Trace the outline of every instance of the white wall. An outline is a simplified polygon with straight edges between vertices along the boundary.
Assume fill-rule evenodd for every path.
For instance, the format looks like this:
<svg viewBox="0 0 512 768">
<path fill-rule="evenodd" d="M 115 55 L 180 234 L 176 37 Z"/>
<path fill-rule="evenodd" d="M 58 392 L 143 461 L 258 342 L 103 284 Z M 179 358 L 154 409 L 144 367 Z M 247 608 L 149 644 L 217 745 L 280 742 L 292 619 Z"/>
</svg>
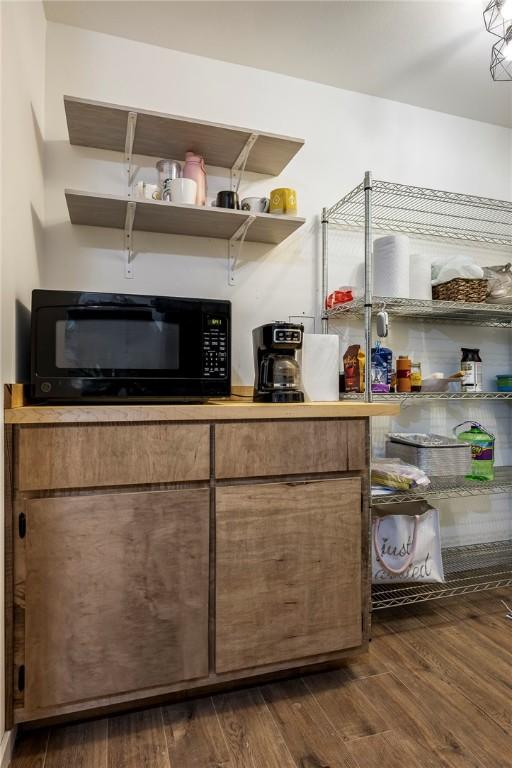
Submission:
<svg viewBox="0 0 512 768">
<path fill-rule="evenodd" d="M 0 282 L 2 291 L 1 324 L 1 383 L 26 380 L 28 368 L 28 340 L 30 293 L 39 283 L 39 260 L 42 256 L 42 223 L 44 219 L 43 148 L 42 130 L 44 109 L 44 80 L 46 23 L 42 2 L 0 2 L 1 51 L 1 227 L 1 261 Z M 13 740 L 5 733 L 4 688 L 4 662 L 0 662 L 0 765 L 6 765 Z M 0 657 L 3 658 L 4 647 L 3 616 L 4 578 L 3 555 L 3 491 L 0 502 L 2 508 L 0 519 L 0 615 L 3 619 L 0 634 Z M 1 483 L 3 488 L 3 409 L 0 464 Z"/>
<path fill-rule="evenodd" d="M 44 285 L 52 287 L 228 297 L 234 302 L 234 381 L 248 382 L 253 377 L 249 330 L 260 322 L 289 315 L 312 314 L 318 309 L 318 211 L 359 182 L 366 168 L 372 169 L 377 177 L 498 197 L 509 196 L 509 130 L 261 71 L 202 58 L 66 26 L 49 24 L 47 44 L 47 237 L 42 277 Z M 244 251 L 244 264 L 234 289 L 227 286 L 225 264 L 227 247 L 225 242 L 136 233 L 135 247 L 143 252 L 135 262 L 136 279 L 123 280 L 121 232 L 70 226 L 63 193 L 64 186 L 110 192 L 124 192 L 124 172 L 120 154 L 69 146 L 62 99 L 64 93 L 304 137 L 307 144 L 278 180 L 256 178 L 244 184 L 243 192 L 262 193 L 282 184 L 298 188 L 300 212 L 308 218 L 307 226 L 279 248 L 269 251 L 259 245 L 248 245 Z M 225 185 L 225 179 L 211 178 L 211 193 Z"/>
<path fill-rule="evenodd" d="M 2 312 L 3 328 L 2 373 L 4 381 L 20 381 L 27 379 L 28 365 L 27 348 L 31 289 L 38 287 L 43 245 L 44 191 L 43 172 L 43 157 L 44 149 L 42 135 L 44 101 L 45 39 L 46 22 L 41 1 L 33 2 L 2 2 L 3 27 L 2 83 L 3 163 L 2 186 L 3 251 L 2 268 L 3 290 Z"/>
<path fill-rule="evenodd" d="M 510 200 L 511 134 L 510 130 L 300 80 L 52 23 L 48 25 L 46 83 L 46 189 L 47 221 L 44 262 L 41 266 L 42 285 L 49 288 L 118 291 L 227 298 L 233 301 L 234 332 L 233 361 L 234 383 L 252 383 L 251 329 L 262 322 L 300 315 L 315 315 L 319 331 L 319 210 L 333 203 L 361 180 L 365 169 L 371 169 L 377 178 Z M 278 179 L 251 176 L 243 183 L 242 194 L 264 194 L 277 185 L 296 187 L 301 214 L 307 217 L 307 225 L 277 249 L 251 244 L 244 247 L 242 266 L 235 287 L 227 287 L 225 242 L 136 232 L 135 279 L 123 278 L 122 232 L 70 225 L 63 192 L 64 187 L 117 193 L 125 192 L 125 173 L 120 154 L 69 146 L 62 98 L 66 94 L 303 137 L 307 143 Z M 391 338 L 395 353 L 413 350 L 428 370 L 457 370 L 461 345 L 470 341 L 482 346 L 488 386 L 496 373 L 510 370 L 512 360 L 506 342 L 508 332 L 395 324 Z M 393 426 L 405 429 L 428 429 L 449 434 L 452 426 L 468 418 L 477 418 L 498 434 L 498 462 L 512 464 L 512 453 L 504 445 L 510 434 L 510 408 L 504 403 L 484 407 L 466 403 L 453 406 L 432 406 L 406 409 Z M 444 506 L 445 541 L 497 539 L 512 534 L 508 496 L 474 499 Z M 334 235 L 330 286 L 357 281 L 362 253 L 361 238 L 354 235 Z M 213 169 L 210 178 L 210 197 L 226 185 L 226 173 Z M 361 338 L 358 326 L 342 326 L 342 346 Z M 375 421 L 378 451 L 391 424 L 383 419 Z M 431 255 L 459 252 L 457 248 L 420 244 Z M 506 255 L 476 252 L 477 258 L 488 263 L 505 261 Z M 153 161 L 141 157 L 141 178 L 152 179 Z"/>
</svg>

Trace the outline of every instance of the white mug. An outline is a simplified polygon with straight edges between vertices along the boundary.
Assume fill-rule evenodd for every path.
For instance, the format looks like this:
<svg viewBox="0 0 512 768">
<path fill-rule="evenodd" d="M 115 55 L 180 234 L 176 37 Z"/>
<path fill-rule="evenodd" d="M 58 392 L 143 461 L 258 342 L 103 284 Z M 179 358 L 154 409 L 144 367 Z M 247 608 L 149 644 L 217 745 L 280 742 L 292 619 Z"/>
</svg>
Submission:
<svg viewBox="0 0 512 768">
<path fill-rule="evenodd" d="M 170 181 L 169 185 L 172 203 L 191 204 L 195 204 L 196 201 L 197 185 L 196 181 L 186 178 L 175 178 Z"/>
<path fill-rule="evenodd" d="M 255 197 L 246 197 L 241 202 L 241 209 L 245 211 L 249 211 L 253 212 L 262 213 L 268 212 L 269 206 L 269 199 L 264 197 L 263 198 Z"/>
</svg>

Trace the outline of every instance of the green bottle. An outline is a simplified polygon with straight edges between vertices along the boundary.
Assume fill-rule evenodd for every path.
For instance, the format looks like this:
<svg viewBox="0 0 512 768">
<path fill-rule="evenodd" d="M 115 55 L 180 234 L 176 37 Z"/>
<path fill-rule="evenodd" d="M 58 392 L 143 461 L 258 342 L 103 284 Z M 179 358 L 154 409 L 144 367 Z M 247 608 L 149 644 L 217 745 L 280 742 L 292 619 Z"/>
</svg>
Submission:
<svg viewBox="0 0 512 768">
<path fill-rule="evenodd" d="M 453 431 L 455 435 L 460 441 L 471 444 L 471 453 L 472 457 L 470 474 L 465 476 L 469 479 L 488 481 L 494 479 L 494 458 L 495 436 L 485 430 L 482 425 L 476 422 L 467 421 L 456 426 Z M 457 429 L 468 424 L 471 425 L 469 430 L 463 432 L 457 433 Z"/>
</svg>

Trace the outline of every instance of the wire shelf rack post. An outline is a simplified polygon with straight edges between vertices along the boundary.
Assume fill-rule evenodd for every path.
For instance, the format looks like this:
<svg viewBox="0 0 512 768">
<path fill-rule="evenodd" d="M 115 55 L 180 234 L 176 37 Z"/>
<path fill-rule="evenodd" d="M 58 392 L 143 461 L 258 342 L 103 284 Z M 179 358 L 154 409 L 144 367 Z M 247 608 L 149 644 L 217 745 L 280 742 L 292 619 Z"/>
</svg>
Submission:
<svg viewBox="0 0 512 768">
<path fill-rule="evenodd" d="M 364 201 L 365 211 L 364 232 L 365 246 L 364 244 L 365 256 L 365 263 L 364 267 L 365 281 L 364 307 L 365 329 L 365 353 L 366 357 L 365 372 L 365 401 L 372 402 L 371 371 L 372 327 L 372 307 L 373 285 L 373 249 L 372 226 L 372 174 L 368 170 L 365 175 L 364 184 Z"/>
<path fill-rule="evenodd" d="M 322 241 L 322 313 L 321 317 L 322 321 L 322 333 L 326 334 L 328 331 L 328 318 L 324 313 L 324 301 L 328 291 L 328 229 L 329 223 L 327 217 L 327 209 L 323 207 L 321 221 Z"/>
</svg>

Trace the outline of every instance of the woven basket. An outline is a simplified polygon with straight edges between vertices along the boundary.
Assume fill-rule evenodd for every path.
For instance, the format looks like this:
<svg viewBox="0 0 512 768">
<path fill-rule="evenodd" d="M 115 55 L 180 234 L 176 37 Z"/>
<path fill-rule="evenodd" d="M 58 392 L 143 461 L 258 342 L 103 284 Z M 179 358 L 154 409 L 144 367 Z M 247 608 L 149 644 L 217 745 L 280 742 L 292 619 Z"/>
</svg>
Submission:
<svg viewBox="0 0 512 768">
<path fill-rule="evenodd" d="M 474 279 L 456 278 L 438 285 L 432 286 L 432 296 L 434 300 L 438 300 L 468 302 L 480 303 L 485 301 L 488 291 L 488 280 L 484 279 Z"/>
</svg>

